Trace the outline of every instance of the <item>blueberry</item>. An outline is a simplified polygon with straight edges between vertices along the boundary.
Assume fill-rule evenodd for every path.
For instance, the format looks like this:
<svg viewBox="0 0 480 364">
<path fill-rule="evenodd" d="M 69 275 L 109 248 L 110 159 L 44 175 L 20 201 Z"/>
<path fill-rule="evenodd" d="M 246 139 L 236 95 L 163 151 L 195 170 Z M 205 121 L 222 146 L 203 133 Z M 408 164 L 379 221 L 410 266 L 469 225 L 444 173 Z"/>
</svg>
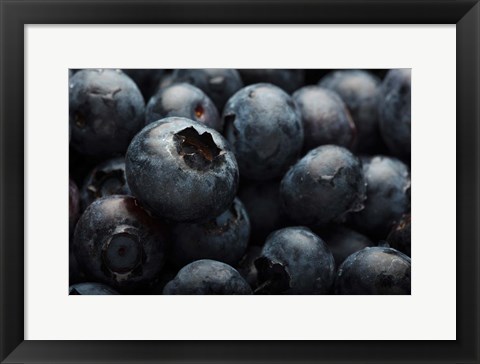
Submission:
<svg viewBox="0 0 480 364">
<path fill-rule="evenodd" d="M 258 274 L 257 269 L 254 263 L 261 255 L 262 251 L 262 247 L 253 245 L 248 248 L 245 254 L 241 260 L 238 264 L 237 268 L 239 272 L 242 276 L 248 283 L 252 289 L 256 289 L 258 286 L 258 280 L 257 276 Z"/>
<path fill-rule="evenodd" d="M 229 99 L 224 109 L 223 115 L 225 132 L 226 137 L 231 144 L 238 161 L 242 177 L 257 180 L 265 180 L 281 176 L 289 166 L 295 161 L 301 150 L 303 142 L 303 129 L 300 116 L 292 98 L 281 89 L 271 84 L 255 84 L 242 89 Z"/>
<path fill-rule="evenodd" d="M 123 69 L 123 73 L 124 72 L 136 83 L 142 94 L 145 100 L 147 100 L 155 93 L 159 83 L 165 74 L 165 70 L 161 69 Z"/>
<path fill-rule="evenodd" d="M 251 229 L 250 240 L 252 244 L 263 245 L 267 236 L 273 231 L 281 228 L 287 225 L 286 217 L 283 212 L 280 200 L 280 182 L 275 181 L 257 182 L 242 182 L 239 192 L 239 196 L 245 207 L 250 220 Z"/>
<path fill-rule="evenodd" d="M 144 125 L 144 112 L 145 104 L 142 96 L 138 88 L 132 80 L 120 70 L 103 69 L 97 70 L 87 69 L 76 72 L 69 82 L 69 120 L 72 134 L 71 139 L 71 146 L 82 154 L 99 157 L 105 157 L 124 153 L 133 137 Z"/>
<path fill-rule="evenodd" d="M 387 239 L 388 244 L 393 248 L 398 250 L 410 257 L 411 255 L 411 217 L 410 213 L 404 215 L 397 224 L 393 227 L 388 236 Z"/>
<path fill-rule="evenodd" d="M 243 295 L 252 293 L 251 289 L 247 282 L 243 279 L 239 272 L 230 266 L 224 263 L 212 260 L 205 259 L 193 262 L 182 268 L 174 279 L 167 284 L 164 289 L 163 294 L 170 295 L 191 295 L 195 294 L 210 295 Z"/>
<path fill-rule="evenodd" d="M 345 295 L 367 295 L 371 294 L 382 295 L 407 295 L 411 293 L 411 260 L 404 254 L 392 248 L 380 247 L 368 247 L 357 252 L 348 257 L 339 268 L 335 283 L 335 293 Z"/>
<path fill-rule="evenodd" d="M 179 222 L 189 222 L 204 221 L 219 215 L 229 208 L 233 201 L 236 193 L 239 175 L 237 163 L 225 139 L 216 131 L 189 119 L 178 117 L 170 117 L 148 125 L 136 135 L 128 149 L 126 156 L 126 171 L 128 184 L 134 196 L 155 215 Z"/>
<path fill-rule="evenodd" d="M 298 69 L 238 69 L 239 72 L 245 85 L 260 83 L 270 83 L 282 88 L 286 93 L 291 93 L 304 85 L 305 71 Z"/>
<path fill-rule="evenodd" d="M 172 78 L 174 83 L 178 83 L 185 82 L 193 85 L 197 87 L 207 94 L 221 113 L 225 104 L 230 97 L 236 92 L 243 87 L 243 83 L 237 70 L 231 69 L 179 69 L 174 71 Z"/>
<path fill-rule="evenodd" d="M 403 163 L 395 158 L 380 156 L 376 156 L 363 159 L 363 168 L 365 177 L 367 184 L 367 198 L 365 202 L 365 208 L 361 211 L 350 215 L 352 226 L 357 230 L 366 234 L 375 239 L 385 239 L 393 224 L 400 219 L 403 214 L 408 211 L 410 204 L 409 192 L 410 188 L 410 176 L 408 167 Z"/>
<path fill-rule="evenodd" d="M 69 286 L 69 295 L 118 295 L 118 293 L 114 290 L 108 286 L 103 284 L 97 283 L 80 283 Z"/>
<path fill-rule="evenodd" d="M 367 237 L 355 231 L 342 226 L 335 226 L 319 234 L 327 244 L 334 258 L 337 267 L 349 256 L 354 253 L 367 247 L 374 246 L 374 243 Z"/>
<path fill-rule="evenodd" d="M 209 127 L 221 132 L 223 128 L 221 120 L 216 107 L 207 95 L 203 91 L 196 87 L 186 83 L 180 83 L 159 90 L 150 100 L 147 105 L 146 112 L 146 123 L 148 124 L 161 119 L 172 116 L 185 117 L 199 122 Z"/>
<path fill-rule="evenodd" d="M 349 110 L 355 124 L 357 131 L 354 150 L 359 153 L 373 153 L 378 152 L 382 145 L 382 141 L 379 130 L 378 121 L 378 99 L 381 81 L 378 77 L 368 72 L 360 70 L 338 70 L 328 74 L 319 81 L 318 85 L 334 91 L 343 99 Z"/>
<path fill-rule="evenodd" d="M 334 258 L 323 240 L 306 227 L 290 227 L 278 230 L 270 234 L 264 246 L 260 257 L 254 262 L 258 272 L 259 287 L 255 293 L 268 294 L 324 294 L 329 293 L 333 283 L 335 266 Z"/>
<path fill-rule="evenodd" d="M 79 217 L 80 211 L 80 194 L 77 186 L 74 181 L 70 177 L 69 182 L 69 232 L 70 236 L 72 236 L 75 226 Z"/>
<path fill-rule="evenodd" d="M 346 147 L 351 147 L 355 136 L 355 126 L 349 113 L 344 103 L 341 99 L 335 92 L 316 86 L 305 86 L 294 93 L 293 97 L 300 112 L 304 129 L 304 150 L 308 151 L 318 146 L 326 144 L 334 144 Z"/>
<path fill-rule="evenodd" d="M 365 181 L 360 160 L 346 149 L 342 147 L 331 145 L 325 145 L 313 149 L 292 167 L 283 178 L 280 187 L 281 198 L 285 211 L 294 222 L 314 227 L 323 226 L 331 222 L 342 222 L 348 213 L 362 209 L 365 196 Z"/>
<path fill-rule="evenodd" d="M 157 93 L 160 89 L 168 87 L 174 84 L 175 83 L 174 72 L 170 72 L 172 73 L 167 73 L 162 76 L 156 89 L 156 91 Z"/>
<path fill-rule="evenodd" d="M 81 190 L 81 194 L 82 210 L 86 209 L 92 202 L 100 198 L 111 195 L 131 195 L 130 190 L 126 181 L 125 168 L 125 159 L 122 157 L 105 161 L 96 166 L 88 175 L 84 184 Z"/>
<path fill-rule="evenodd" d="M 81 268 L 90 279 L 107 284 L 122 292 L 127 292 L 142 286 L 146 286 L 156 278 L 162 269 L 164 263 L 168 237 L 166 227 L 157 220 L 153 219 L 139 204 L 136 199 L 130 196 L 122 196 L 114 195 L 97 200 L 90 205 L 79 219 L 74 236 L 73 248 L 75 256 Z"/>
<path fill-rule="evenodd" d="M 379 104 L 380 130 L 383 138 L 391 153 L 409 163 L 411 154 L 411 69 L 392 69 L 387 74 L 381 86 L 381 96 Z"/>
<path fill-rule="evenodd" d="M 249 241 L 250 225 L 248 217 L 244 207 L 240 200 L 236 198 L 230 208 L 219 216 L 204 223 L 194 223 L 192 224 L 182 223 L 174 225 L 172 229 L 172 243 L 171 259 L 175 265 L 181 267 L 196 260 L 205 259 L 217 260 L 234 266 L 241 259 L 245 252 Z"/>
</svg>

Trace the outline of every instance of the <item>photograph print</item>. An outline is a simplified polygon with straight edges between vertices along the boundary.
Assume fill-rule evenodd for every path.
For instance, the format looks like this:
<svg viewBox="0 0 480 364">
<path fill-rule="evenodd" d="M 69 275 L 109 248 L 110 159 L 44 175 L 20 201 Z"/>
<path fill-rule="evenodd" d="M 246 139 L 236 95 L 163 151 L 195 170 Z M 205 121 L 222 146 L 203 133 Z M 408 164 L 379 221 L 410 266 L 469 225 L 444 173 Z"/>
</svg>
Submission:
<svg viewBox="0 0 480 364">
<path fill-rule="evenodd" d="M 411 69 L 104 69 L 68 69 L 69 118 L 69 295 L 411 295 Z"/>
</svg>

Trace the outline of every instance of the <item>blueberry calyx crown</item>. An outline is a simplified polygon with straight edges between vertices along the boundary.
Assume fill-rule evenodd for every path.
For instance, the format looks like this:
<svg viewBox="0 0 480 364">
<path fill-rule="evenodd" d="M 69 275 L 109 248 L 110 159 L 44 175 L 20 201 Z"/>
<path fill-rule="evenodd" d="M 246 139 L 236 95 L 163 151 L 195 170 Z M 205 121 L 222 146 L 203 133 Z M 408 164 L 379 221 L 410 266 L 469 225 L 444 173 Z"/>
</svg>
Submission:
<svg viewBox="0 0 480 364">
<path fill-rule="evenodd" d="M 177 151 L 181 157 L 183 156 L 185 163 L 190 167 L 201 171 L 206 169 L 211 165 L 215 158 L 219 156 L 221 151 L 217 146 L 214 141 L 211 134 L 207 132 L 200 134 L 198 132 L 194 127 L 187 127 L 174 135 L 174 139 L 176 143 Z"/>
<path fill-rule="evenodd" d="M 111 272 L 113 274 L 123 274 L 134 273 L 141 265 L 143 249 L 137 237 L 129 233 L 124 232 L 120 233 L 114 234 L 108 242 L 102 253 L 103 262 L 104 268 Z"/>
</svg>

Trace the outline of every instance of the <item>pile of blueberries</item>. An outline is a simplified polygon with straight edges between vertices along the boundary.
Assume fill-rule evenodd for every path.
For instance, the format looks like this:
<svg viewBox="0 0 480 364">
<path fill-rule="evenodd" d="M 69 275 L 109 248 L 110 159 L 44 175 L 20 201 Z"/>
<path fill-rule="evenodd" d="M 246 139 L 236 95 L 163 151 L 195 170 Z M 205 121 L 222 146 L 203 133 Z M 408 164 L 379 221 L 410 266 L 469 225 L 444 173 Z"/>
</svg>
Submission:
<svg viewBox="0 0 480 364">
<path fill-rule="evenodd" d="M 411 69 L 374 70 L 224 69 L 83 69 L 69 71 L 70 180 L 69 185 L 69 295 L 143 294 L 411 294 L 410 160 L 411 156 Z"/>
</svg>

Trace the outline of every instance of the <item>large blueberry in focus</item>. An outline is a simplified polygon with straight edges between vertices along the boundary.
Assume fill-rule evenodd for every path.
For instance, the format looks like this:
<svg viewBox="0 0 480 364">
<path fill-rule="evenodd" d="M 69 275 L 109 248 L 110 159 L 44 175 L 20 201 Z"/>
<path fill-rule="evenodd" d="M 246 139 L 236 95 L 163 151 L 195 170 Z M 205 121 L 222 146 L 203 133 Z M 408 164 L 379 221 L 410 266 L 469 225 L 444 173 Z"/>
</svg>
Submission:
<svg viewBox="0 0 480 364">
<path fill-rule="evenodd" d="M 275 231 L 268 238 L 263 248 L 260 256 L 255 262 L 258 274 L 258 280 L 259 286 L 255 292 L 262 294 L 328 294 L 333 284 L 335 265 L 334 259 L 326 244 L 308 228 L 302 227 L 290 227 Z"/>
<path fill-rule="evenodd" d="M 118 295 L 118 292 L 106 285 L 98 283 L 80 283 L 69 286 L 69 295 Z"/>
<path fill-rule="evenodd" d="M 149 100 L 146 110 L 146 124 L 148 124 L 164 118 L 173 116 L 184 117 L 197 121 L 222 133 L 222 123 L 216 107 L 207 95 L 200 89 L 192 85 L 185 83 L 180 83 L 161 89 Z"/>
<path fill-rule="evenodd" d="M 209 259 L 223 262 L 233 266 L 241 259 L 245 252 L 249 241 L 250 225 L 248 216 L 243 205 L 239 199 L 235 199 L 231 207 L 219 216 L 204 223 L 182 223 L 174 225 L 172 229 L 172 246 L 170 258 L 175 265 L 181 267 L 196 260 L 205 259 Z"/>
<path fill-rule="evenodd" d="M 409 212 L 403 216 L 397 224 L 393 227 L 388 236 L 387 239 L 388 244 L 393 248 L 398 250 L 410 257 L 411 257 L 411 216 Z"/>
<path fill-rule="evenodd" d="M 330 73 L 323 77 L 319 82 L 319 86 L 335 91 L 343 100 L 347 106 L 353 119 L 357 130 L 356 140 L 353 149 L 359 153 L 376 153 L 382 146 L 382 141 L 379 130 L 378 123 L 378 99 L 381 81 L 378 77 L 368 72 L 361 70 L 338 70 Z"/>
<path fill-rule="evenodd" d="M 342 147 L 331 145 L 325 145 L 313 149 L 292 167 L 283 178 L 280 187 L 281 198 L 285 211 L 293 221 L 299 224 L 320 227 L 332 222 L 343 222 L 347 213 L 362 210 L 365 197 L 366 185 L 360 160 L 346 149 Z"/>
<path fill-rule="evenodd" d="M 212 260 L 205 259 L 196 261 L 182 268 L 174 279 L 167 284 L 163 290 L 163 294 L 168 295 L 244 295 L 252 293 L 251 289 L 247 282 L 243 279 L 239 272 L 230 266 L 224 263 Z"/>
<path fill-rule="evenodd" d="M 249 217 L 251 227 L 250 240 L 252 244 L 263 245 L 267 236 L 273 231 L 281 228 L 287 226 L 287 219 L 282 209 L 280 198 L 280 185 L 279 181 L 274 181 L 253 182 L 242 181 L 240 189 L 238 194 L 245 207 Z"/>
<path fill-rule="evenodd" d="M 352 146 L 355 136 L 355 126 L 349 112 L 341 98 L 335 92 L 316 86 L 306 86 L 294 92 L 293 97 L 297 105 L 301 115 L 304 129 L 304 150 L 308 151 L 318 146 L 328 144 L 334 144 L 349 148 Z"/>
<path fill-rule="evenodd" d="M 81 201 L 83 210 L 87 208 L 92 202 L 100 198 L 111 195 L 131 195 L 130 190 L 126 181 L 125 168 L 125 160 L 122 156 L 105 161 L 96 166 L 87 176 L 84 184 L 81 190 Z"/>
<path fill-rule="evenodd" d="M 170 117 L 148 125 L 136 135 L 128 149 L 126 156 L 126 171 L 128 184 L 132 192 L 144 206 L 154 214 L 178 222 L 192 222 L 205 221 L 219 215 L 229 208 L 234 199 L 238 185 L 239 173 L 236 159 L 227 142 L 218 132 L 192 120 L 179 117 Z"/>
<path fill-rule="evenodd" d="M 392 69 L 387 74 L 381 86 L 381 96 L 378 104 L 380 121 L 380 131 L 385 142 L 391 153 L 405 161 L 410 162 L 411 150 L 411 69 Z"/>
<path fill-rule="evenodd" d="M 71 131 L 71 146 L 79 152 L 86 155 L 98 157 L 105 157 L 124 153 L 133 137 L 144 126 L 144 116 L 145 102 L 137 86 L 126 74 L 119 70 L 105 69 L 85 69 L 74 74 L 69 81 L 69 119 Z"/>
<path fill-rule="evenodd" d="M 411 292 L 411 260 L 404 254 L 392 248 L 380 247 L 368 247 L 353 254 L 345 260 L 339 268 L 335 283 L 335 293 L 345 295 L 409 295 Z"/>
<path fill-rule="evenodd" d="M 287 93 L 291 93 L 304 85 L 305 79 L 305 71 L 301 69 L 238 69 L 239 72 L 245 85 L 260 83 L 268 83 L 273 84 L 281 88 Z"/>
<path fill-rule="evenodd" d="M 166 227 L 159 221 L 154 219 L 141 207 L 136 199 L 130 196 L 122 196 L 114 195 L 97 200 L 89 206 L 78 221 L 74 236 L 73 249 L 76 258 L 84 273 L 92 280 L 109 285 L 122 292 L 127 292 L 149 284 L 157 277 L 163 267 L 168 237 Z"/>
<path fill-rule="evenodd" d="M 242 177 L 257 180 L 265 180 L 280 177 L 291 164 L 295 162 L 301 150 L 303 142 L 303 128 L 299 113 L 292 98 L 280 88 L 270 84 L 255 84 L 242 89 L 229 99 L 223 111 L 224 127 L 226 137 L 231 144 L 239 165 Z"/>
<path fill-rule="evenodd" d="M 172 83 L 178 83 L 183 82 L 191 84 L 197 87 L 207 94 L 214 103 L 220 113 L 228 99 L 236 92 L 243 87 L 243 83 L 237 70 L 233 69 L 179 69 L 174 71 L 172 78 Z"/>
<path fill-rule="evenodd" d="M 370 247 L 375 245 L 369 238 L 355 231 L 342 226 L 335 226 L 319 234 L 327 244 L 335 260 L 337 267 L 349 256 L 354 253 L 367 247 Z"/>
<path fill-rule="evenodd" d="M 350 215 L 351 225 L 357 230 L 366 234 L 375 239 L 385 239 L 393 224 L 399 220 L 403 214 L 407 212 L 410 207 L 410 177 L 409 168 L 399 160 L 390 157 L 378 156 L 363 159 L 363 168 L 365 177 L 367 184 L 367 198 L 365 202 L 365 208 L 361 211 Z"/>
</svg>

